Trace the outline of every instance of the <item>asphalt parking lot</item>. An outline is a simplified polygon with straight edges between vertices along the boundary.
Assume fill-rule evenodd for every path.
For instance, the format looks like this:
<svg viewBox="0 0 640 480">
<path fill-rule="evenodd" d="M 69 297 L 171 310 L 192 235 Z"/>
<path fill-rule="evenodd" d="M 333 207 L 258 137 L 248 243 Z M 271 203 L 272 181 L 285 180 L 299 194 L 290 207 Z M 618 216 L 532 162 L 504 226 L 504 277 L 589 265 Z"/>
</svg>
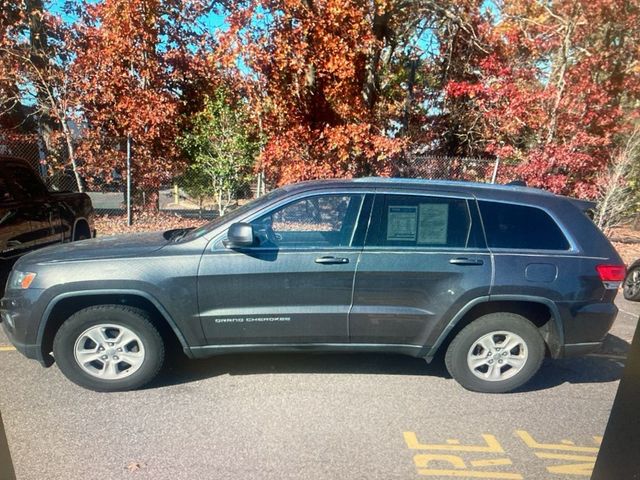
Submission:
<svg viewBox="0 0 640 480">
<path fill-rule="evenodd" d="M 579 359 L 546 362 L 537 377 L 523 389 L 513 394 L 489 395 L 466 392 L 450 378 L 441 362 L 428 365 L 421 360 L 398 356 L 366 355 L 235 355 L 200 361 L 175 361 L 151 387 L 141 391 L 113 394 L 99 394 L 81 389 L 66 380 L 55 366 L 46 370 L 9 348 L 5 336 L 0 334 L 0 406 L 18 479 L 133 478 L 148 479 L 244 479 L 429 478 L 556 479 L 589 477 L 624 365 L 624 359 L 640 313 L 640 305 L 619 299 L 620 313 L 602 354 Z"/>
</svg>

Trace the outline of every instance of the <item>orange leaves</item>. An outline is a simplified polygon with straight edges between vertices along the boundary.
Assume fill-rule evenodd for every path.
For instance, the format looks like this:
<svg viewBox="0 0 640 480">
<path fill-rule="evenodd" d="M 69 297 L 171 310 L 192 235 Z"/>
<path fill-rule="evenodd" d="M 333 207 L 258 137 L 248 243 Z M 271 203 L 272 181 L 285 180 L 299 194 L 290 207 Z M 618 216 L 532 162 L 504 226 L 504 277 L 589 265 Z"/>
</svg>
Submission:
<svg viewBox="0 0 640 480">
<path fill-rule="evenodd" d="M 390 175 L 394 164 L 406 146 L 402 140 L 389 138 L 376 132 L 371 124 L 348 124 L 340 126 L 326 126 L 317 132 L 294 126 L 290 131 L 273 137 L 267 144 L 262 154 L 263 165 L 267 168 L 272 179 L 280 184 L 316 178 L 346 178 L 367 175 Z"/>
<path fill-rule="evenodd" d="M 208 36 L 194 31 L 196 18 L 205 8 L 199 1 L 185 2 L 178 0 L 104 0 L 89 7 L 77 27 L 82 41 L 76 52 L 73 74 L 81 89 L 85 127 L 79 151 L 82 155 L 84 174 L 104 182 L 115 171 L 123 172 L 126 137 L 131 136 L 134 183 L 147 187 L 155 187 L 168 180 L 185 166 L 175 140 L 185 120 L 184 114 L 199 109 L 205 90 L 217 81 L 215 72 L 207 55 Z"/>
<path fill-rule="evenodd" d="M 252 69 L 260 88 L 252 89 L 251 99 L 268 140 L 261 155 L 261 163 L 273 181 L 280 183 L 306 179 L 381 173 L 389 172 L 391 163 L 402 149 L 405 142 L 385 136 L 373 111 L 364 104 L 363 93 L 367 62 L 376 44 L 370 19 L 379 5 L 351 0 L 314 0 L 306 2 L 298 0 L 252 0 L 245 7 L 236 5 L 231 11 L 231 27 L 219 42 Z M 256 11 L 262 16 L 258 22 Z"/>
</svg>

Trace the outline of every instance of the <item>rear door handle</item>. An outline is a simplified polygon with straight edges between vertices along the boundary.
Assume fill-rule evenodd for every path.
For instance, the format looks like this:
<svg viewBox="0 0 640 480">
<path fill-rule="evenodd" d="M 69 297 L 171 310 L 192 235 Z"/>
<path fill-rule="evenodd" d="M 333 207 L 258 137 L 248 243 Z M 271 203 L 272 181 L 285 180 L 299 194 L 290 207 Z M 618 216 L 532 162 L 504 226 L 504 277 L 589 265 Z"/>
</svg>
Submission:
<svg viewBox="0 0 640 480">
<path fill-rule="evenodd" d="M 315 263 L 322 264 L 345 264 L 349 263 L 349 259 L 341 257 L 323 256 L 324 257 L 319 257 L 315 259 Z"/>
<path fill-rule="evenodd" d="M 451 264 L 458 265 L 466 265 L 475 266 L 482 265 L 485 263 L 482 259 L 462 257 L 456 257 L 458 258 L 453 258 L 449 260 L 450 265 Z"/>
</svg>

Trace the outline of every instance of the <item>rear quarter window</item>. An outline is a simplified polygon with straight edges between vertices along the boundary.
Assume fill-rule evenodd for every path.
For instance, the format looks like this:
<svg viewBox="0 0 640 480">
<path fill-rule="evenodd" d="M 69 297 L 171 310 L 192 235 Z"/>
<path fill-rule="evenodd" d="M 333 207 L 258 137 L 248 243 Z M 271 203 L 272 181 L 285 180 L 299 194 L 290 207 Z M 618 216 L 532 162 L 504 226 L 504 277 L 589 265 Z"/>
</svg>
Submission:
<svg viewBox="0 0 640 480">
<path fill-rule="evenodd" d="M 550 250 L 566 251 L 570 249 L 570 244 L 558 225 L 550 215 L 543 210 L 535 207 L 488 201 L 478 201 L 483 221 L 489 248 L 496 248 Z"/>
</svg>

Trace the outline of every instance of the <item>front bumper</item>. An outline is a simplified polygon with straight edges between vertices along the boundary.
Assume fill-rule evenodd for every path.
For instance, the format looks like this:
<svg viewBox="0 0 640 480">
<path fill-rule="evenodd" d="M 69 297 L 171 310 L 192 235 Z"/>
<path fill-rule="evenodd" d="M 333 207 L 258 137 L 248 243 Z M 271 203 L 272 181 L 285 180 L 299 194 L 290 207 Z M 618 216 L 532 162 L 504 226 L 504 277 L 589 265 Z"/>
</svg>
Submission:
<svg viewBox="0 0 640 480">
<path fill-rule="evenodd" d="M 20 341 L 15 337 L 14 332 L 11 328 L 6 321 L 2 321 L 3 329 L 10 342 L 16 349 L 18 351 L 28 358 L 33 359 L 38 359 L 39 354 L 38 350 L 38 346 L 34 344 L 28 344 Z"/>
<path fill-rule="evenodd" d="M 29 289 L 21 291 L 6 291 L 6 296 L 0 300 L 0 317 L 3 329 L 9 340 L 16 348 L 17 350 L 28 358 L 38 360 L 44 367 L 51 364 L 44 359 L 40 346 L 36 343 L 38 322 L 34 322 L 32 316 L 32 307 L 41 294 L 42 290 L 38 289 Z"/>
</svg>

